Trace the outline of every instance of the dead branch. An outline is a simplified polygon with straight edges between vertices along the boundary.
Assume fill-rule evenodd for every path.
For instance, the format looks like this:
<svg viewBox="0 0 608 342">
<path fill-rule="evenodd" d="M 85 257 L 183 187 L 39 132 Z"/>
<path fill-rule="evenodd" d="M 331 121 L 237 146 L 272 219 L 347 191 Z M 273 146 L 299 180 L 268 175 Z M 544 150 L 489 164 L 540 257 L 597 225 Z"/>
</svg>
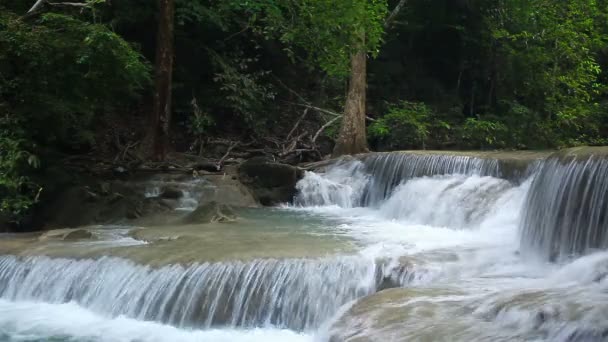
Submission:
<svg viewBox="0 0 608 342">
<path fill-rule="evenodd" d="M 28 10 L 27 14 L 33 13 L 38 11 L 46 2 L 46 0 L 37 0 L 35 4 Z"/>
<path fill-rule="evenodd" d="M 51 6 L 66 7 L 71 7 L 86 8 L 90 7 L 90 4 L 86 3 L 65 2 L 56 3 L 48 2 L 47 2 L 47 4 Z"/>
<path fill-rule="evenodd" d="M 309 108 L 306 108 L 303 113 L 302 115 L 297 121 L 289 133 L 286 138 L 286 140 L 289 140 L 296 129 L 297 129 L 301 122 L 306 116 L 308 114 Z"/>
<path fill-rule="evenodd" d="M 310 105 L 306 104 L 304 104 L 292 103 L 292 104 L 312 109 L 335 117 L 342 117 L 342 114 L 337 113 L 330 110 Z M 366 120 L 373 122 L 377 120 L 366 115 Z"/>
<path fill-rule="evenodd" d="M 273 76 L 278 83 L 287 90 L 293 94 L 301 101 L 305 103 L 310 105 L 311 103 L 308 101 L 301 95 L 291 88 L 289 87 L 284 83 L 277 77 L 273 75 Z"/>
<path fill-rule="evenodd" d="M 222 158 L 218 161 L 217 166 L 218 171 L 221 170 L 222 167 L 225 160 L 230 154 L 233 149 L 241 143 L 237 142 L 233 142 L 228 148 L 226 152 Z"/>
<path fill-rule="evenodd" d="M 37 0 L 34 4 L 28 11 L 25 16 L 30 16 L 35 14 L 42 10 L 45 5 L 53 6 L 58 7 L 67 7 L 86 8 L 90 8 L 91 4 L 87 3 L 75 2 L 50 2 L 47 0 Z"/>
<path fill-rule="evenodd" d="M 336 117 L 326 123 L 322 126 L 320 128 L 313 137 L 312 140 L 313 145 L 315 143 L 317 139 L 324 130 L 330 126 L 339 119 L 341 119 L 341 116 L 337 117 Z"/>
<path fill-rule="evenodd" d="M 384 28 L 387 29 L 392 25 L 395 19 L 399 13 L 407 3 L 407 0 L 400 0 L 400 1 L 389 15 L 385 21 L 384 24 Z"/>
<path fill-rule="evenodd" d="M 304 136 L 308 135 L 308 132 L 306 131 L 301 134 L 293 139 L 289 144 L 287 148 L 284 147 L 282 153 L 281 151 L 280 156 L 284 156 L 290 153 L 294 150 L 296 149 L 298 143 Z"/>
</svg>

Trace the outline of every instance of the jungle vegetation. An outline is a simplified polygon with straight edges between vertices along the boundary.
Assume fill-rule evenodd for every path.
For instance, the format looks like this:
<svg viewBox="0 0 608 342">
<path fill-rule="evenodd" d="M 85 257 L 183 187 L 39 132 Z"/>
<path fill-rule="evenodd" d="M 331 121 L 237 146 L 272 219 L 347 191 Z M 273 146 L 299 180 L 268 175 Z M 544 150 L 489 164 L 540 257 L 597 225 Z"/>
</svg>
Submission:
<svg viewBox="0 0 608 342">
<path fill-rule="evenodd" d="M 18 221 L 53 187 L 49 183 L 54 167 L 74 155 L 112 156 L 131 153 L 141 160 L 163 160 L 173 151 L 220 157 L 231 151 L 216 151 L 213 141 L 222 138 L 258 146 L 280 146 L 280 155 L 295 162 L 374 150 L 421 149 L 544 149 L 608 143 L 608 1 L 604 0 L 229 0 L 90 0 L 82 1 L 0 0 L 0 215 Z"/>
</svg>

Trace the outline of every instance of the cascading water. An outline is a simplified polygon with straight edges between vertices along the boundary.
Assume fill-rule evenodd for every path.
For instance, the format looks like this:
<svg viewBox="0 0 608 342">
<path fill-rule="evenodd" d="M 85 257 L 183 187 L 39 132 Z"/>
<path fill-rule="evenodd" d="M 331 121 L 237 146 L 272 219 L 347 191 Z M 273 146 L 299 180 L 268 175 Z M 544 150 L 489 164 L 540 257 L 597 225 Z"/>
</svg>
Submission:
<svg viewBox="0 0 608 342">
<path fill-rule="evenodd" d="M 598 341 L 608 337 L 608 317 L 603 309 L 608 307 L 608 256 L 606 252 L 580 257 L 569 264 L 559 258 L 607 247 L 608 161 L 598 156 L 575 157 L 553 156 L 546 160 L 528 160 L 513 167 L 509 161 L 463 154 L 382 153 L 341 160 L 318 172 L 307 172 L 297 186 L 299 192 L 292 206 L 274 209 L 325 240 L 347 236 L 355 251 L 340 250 L 318 257 L 266 257 L 250 259 L 149 266 L 113 256 L 103 256 L 91 259 L 60 259 L 43 256 L 0 256 L 0 336 L 29 336 L 37 340 L 58 339 L 93 341 L 135 340 L 148 341 L 295 341 L 424 340 L 476 340 Z M 240 239 L 235 230 L 219 229 L 207 232 L 212 244 L 221 244 L 222 239 Z M 274 224 L 266 224 L 263 237 L 252 241 L 251 250 L 265 245 Z M 552 264 L 540 264 L 527 255 L 537 254 L 560 261 Z M 254 235 L 249 220 L 233 222 Z M 171 238 L 158 242 L 122 248 L 148 248 L 155 243 L 171 244 Z M 53 318 L 58 315 L 72 317 L 75 323 L 71 325 Z M 199 191 L 199 184 L 180 184 L 180 189 Z M 294 232 L 277 230 L 277 237 L 290 237 Z M 260 249 L 272 253 L 273 245 Z M 75 331 L 74 324 L 87 327 Z"/>
<path fill-rule="evenodd" d="M 367 172 L 373 175 L 362 199 L 363 206 L 376 206 L 390 196 L 393 190 L 403 182 L 410 179 L 425 176 L 457 174 L 467 175 L 500 176 L 500 170 L 498 162 L 492 159 L 484 159 L 466 156 L 432 155 L 425 155 L 405 153 L 381 153 L 363 157 Z"/>
<path fill-rule="evenodd" d="M 318 206 L 337 205 L 344 208 L 350 208 L 362 205 L 361 201 L 370 178 L 365 171 L 365 165 L 359 161 L 344 161 L 332 166 L 323 176 L 313 172 L 305 172 L 304 181 L 298 182 L 297 186 L 298 194 L 295 200 L 296 204 L 305 207 Z"/>
<path fill-rule="evenodd" d="M 557 155 L 544 162 L 538 171 L 529 193 L 522 222 L 522 244 L 525 251 L 529 253 L 538 253 L 546 258 L 554 260 L 559 258 L 587 252 L 593 249 L 608 248 L 608 160 L 600 156 L 591 155 L 584 158 Z"/>
<path fill-rule="evenodd" d="M 332 166 L 322 175 L 311 172 L 306 173 L 304 179 L 297 184 L 299 192 L 295 201 L 296 205 L 307 207 L 335 205 L 343 208 L 370 207 L 378 210 L 378 215 L 384 219 L 405 221 L 411 224 L 418 224 L 442 227 L 463 228 L 479 225 L 504 193 L 515 186 L 510 181 L 496 177 L 501 173 L 500 164 L 495 160 L 463 156 L 423 155 L 403 153 L 385 153 L 380 155 L 365 156 L 362 161 L 357 160 L 343 161 Z"/>
<path fill-rule="evenodd" d="M 180 327 L 207 327 L 227 325 L 234 327 L 253 327 L 266 324 L 298 330 L 309 330 L 317 327 L 346 303 L 374 292 L 377 284 L 386 278 L 406 279 L 390 268 L 385 268 L 374 259 L 361 256 L 349 256 L 328 260 L 309 260 L 303 259 L 281 260 L 255 260 L 251 262 L 240 262 L 196 264 L 186 267 L 174 265 L 157 268 L 137 265 L 123 259 L 105 257 L 98 260 L 51 259 L 44 257 L 21 259 L 14 257 L 0 257 L 0 298 L 19 301 L 37 300 L 52 303 L 66 303 L 72 301 L 97 312 L 168 323 Z"/>
<path fill-rule="evenodd" d="M 163 190 L 170 189 L 175 189 L 180 191 L 181 195 L 177 200 L 177 209 L 184 210 L 195 210 L 198 204 L 200 197 L 204 194 L 205 188 L 210 186 L 203 180 L 195 178 L 185 181 L 177 179 L 168 179 L 158 178 L 156 179 L 149 180 L 143 183 L 145 197 L 156 197 L 162 194 Z"/>
<path fill-rule="evenodd" d="M 379 209 L 381 215 L 386 218 L 405 221 L 415 224 L 423 224 L 441 227 L 464 228 L 476 226 L 484 219 L 504 192 L 512 187 L 508 181 L 492 177 L 453 175 L 446 176 L 423 177 L 406 182 L 398 186 L 390 197 Z"/>
</svg>

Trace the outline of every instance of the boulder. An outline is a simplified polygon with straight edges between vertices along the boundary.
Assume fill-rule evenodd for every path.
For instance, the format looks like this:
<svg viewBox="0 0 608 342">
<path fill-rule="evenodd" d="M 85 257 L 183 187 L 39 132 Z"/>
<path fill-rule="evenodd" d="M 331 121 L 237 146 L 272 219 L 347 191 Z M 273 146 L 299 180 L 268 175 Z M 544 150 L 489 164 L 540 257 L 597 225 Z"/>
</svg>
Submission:
<svg viewBox="0 0 608 342">
<path fill-rule="evenodd" d="M 51 230 L 46 232 L 39 237 L 40 242 L 41 241 L 55 240 L 62 241 L 70 241 L 89 240 L 94 239 L 94 234 L 89 231 L 85 229 L 57 229 L 55 230 Z"/>
<path fill-rule="evenodd" d="M 70 232 L 65 235 L 64 235 L 63 239 L 64 241 L 85 240 L 92 239 L 93 235 L 90 231 L 82 229 L 77 229 L 75 230 Z"/>
<path fill-rule="evenodd" d="M 160 194 L 159 197 L 165 199 L 179 199 L 183 197 L 184 196 L 183 192 L 179 189 L 175 187 L 167 186 L 162 189 Z"/>
<path fill-rule="evenodd" d="M 300 168 L 290 165 L 273 162 L 263 157 L 257 157 L 249 160 L 241 165 L 238 170 L 239 180 L 250 189 L 255 198 L 263 205 L 268 206 L 289 202 L 291 202 L 296 194 L 296 184 L 303 176 L 304 172 Z"/>
<path fill-rule="evenodd" d="M 132 186 L 112 183 L 106 194 L 100 191 L 95 193 L 96 197 L 92 196 L 91 188 L 83 186 L 71 186 L 57 196 L 54 202 L 46 206 L 42 212 L 45 218 L 45 228 L 79 227 L 93 224 L 116 223 L 140 218 L 145 216 L 168 212 L 176 207 L 176 199 L 158 197 L 150 198 L 145 198 L 143 194 Z"/>
<path fill-rule="evenodd" d="M 182 223 L 187 224 L 201 224 L 219 222 L 231 222 L 236 220 L 236 216 L 233 210 L 230 206 L 218 203 L 213 201 L 201 205 L 195 210 L 182 219 Z"/>
</svg>

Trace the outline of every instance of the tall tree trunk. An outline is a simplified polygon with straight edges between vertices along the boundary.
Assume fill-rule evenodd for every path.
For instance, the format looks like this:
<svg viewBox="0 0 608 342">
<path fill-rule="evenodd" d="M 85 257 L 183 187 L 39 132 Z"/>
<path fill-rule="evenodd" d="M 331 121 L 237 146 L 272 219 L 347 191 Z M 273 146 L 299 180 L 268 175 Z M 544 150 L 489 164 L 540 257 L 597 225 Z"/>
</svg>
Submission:
<svg viewBox="0 0 608 342">
<path fill-rule="evenodd" d="M 172 80 L 174 53 L 173 49 L 174 33 L 174 17 L 175 7 L 174 0 L 159 0 L 159 22 L 158 26 L 155 68 L 155 88 L 152 117 L 152 149 L 153 157 L 157 160 L 164 160 L 168 151 L 169 141 L 169 133 L 171 118 L 172 92 Z"/>
<path fill-rule="evenodd" d="M 333 157 L 349 154 L 363 153 L 368 151 L 367 145 L 366 128 L 366 91 L 367 81 L 366 76 L 367 58 L 365 50 L 362 50 L 351 57 L 351 74 L 341 129 L 333 153 Z"/>
</svg>

